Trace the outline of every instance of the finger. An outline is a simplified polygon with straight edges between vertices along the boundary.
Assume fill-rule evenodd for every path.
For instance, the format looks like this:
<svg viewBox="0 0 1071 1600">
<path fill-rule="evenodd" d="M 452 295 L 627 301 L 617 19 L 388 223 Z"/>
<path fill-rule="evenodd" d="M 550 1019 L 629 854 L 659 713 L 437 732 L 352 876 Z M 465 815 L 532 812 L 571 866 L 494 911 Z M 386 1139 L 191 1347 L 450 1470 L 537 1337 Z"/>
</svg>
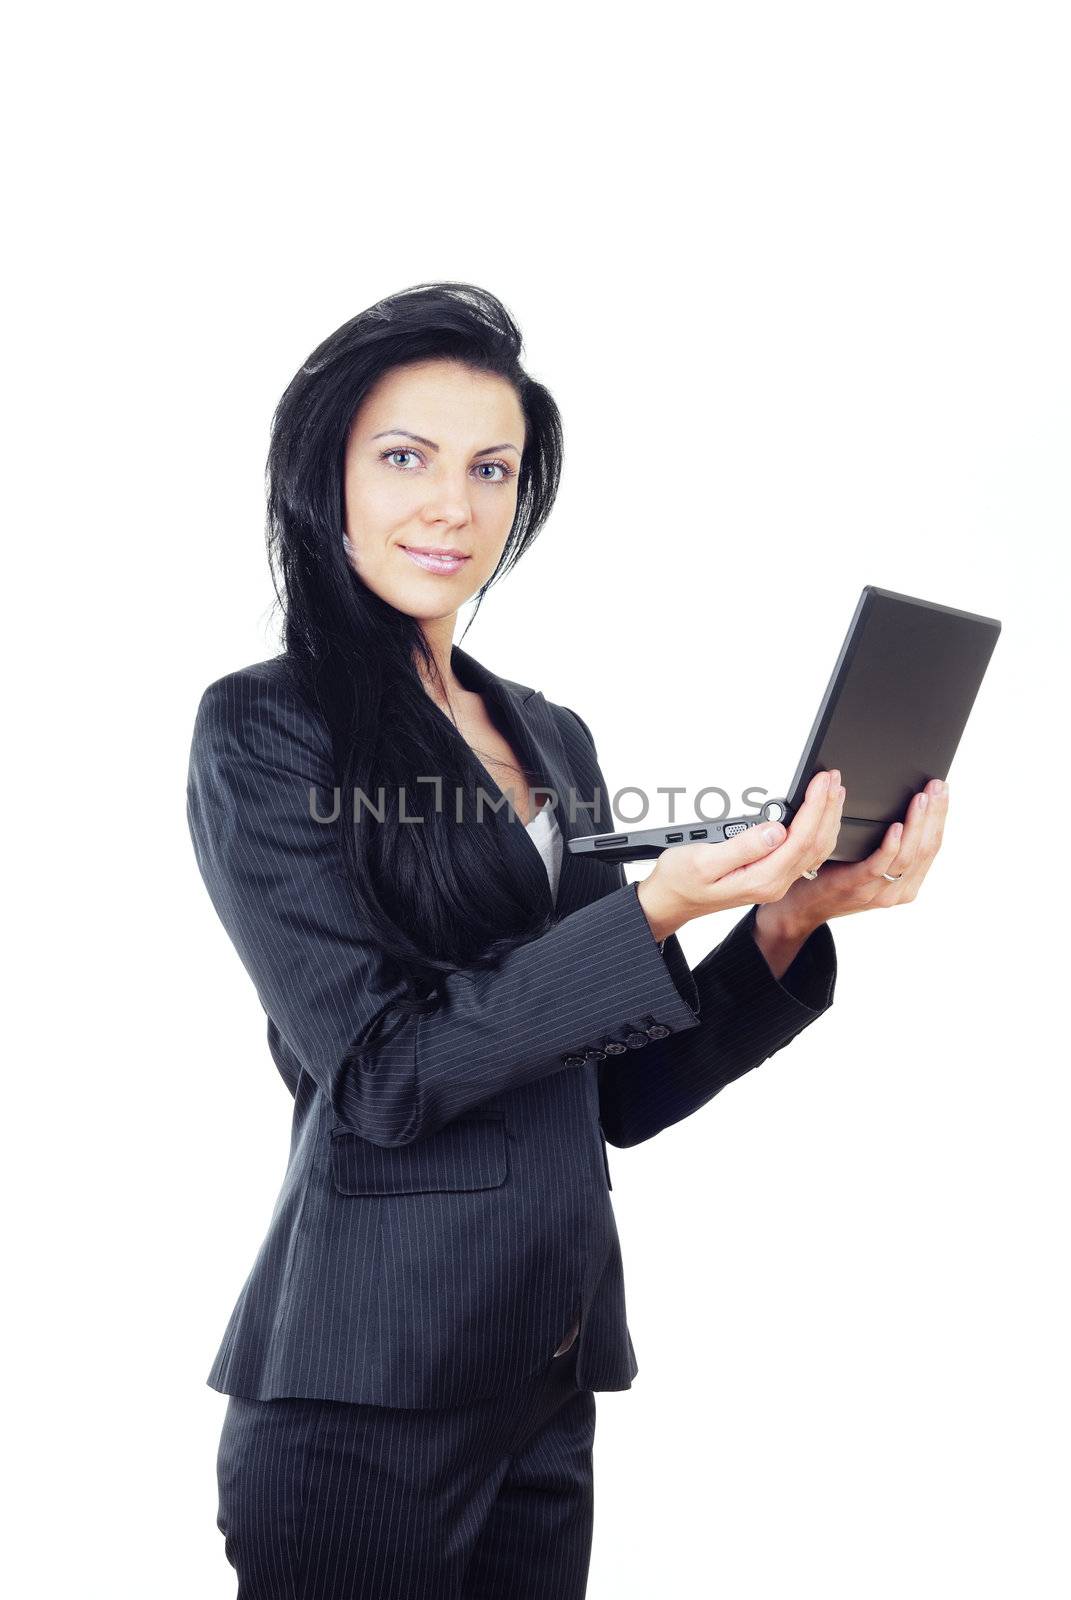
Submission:
<svg viewBox="0 0 1071 1600">
<path fill-rule="evenodd" d="M 914 796 L 909 821 L 914 819 L 914 833 L 907 839 L 907 829 L 896 861 L 889 871 L 900 875 L 902 888 L 914 895 L 928 871 L 940 843 L 947 806 L 947 795 L 941 780 L 931 780 L 924 790 Z"/>
<path fill-rule="evenodd" d="M 824 812 L 819 827 L 815 843 L 817 852 L 816 859 L 810 865 L 814 867 L 829 859 L 835 849 L 839 835 L 846 791 L 844 786 L 839 781 L 839 769 L 833 769 Z"/>
<path fill-rule="evenodd" d="M 924 790 L 913 795 L 905 815 L 903 832 L 894 865 L 886 870 L 903 878 L 914 875 L 916 867 L 925 868 L 929 857 L 923 852 L 929 848 L 933 822 L 943 805 L 940 800 L 941 780 L 931 780 Z"/>
<path fill-rule="evenodd" d="M 684 846 L 704 853 L 699 859 L 710 868 L 712 881 L 716 881 L 736 871 L 740 871 L 765 858 L 782 846 L 788 834 L 785 826 L 779 822 L 755 823 L 730 839 L 713 844 Z"/>
<path fill-rule="evenodd" d="M 803 803 L 793 819 L 776 864 L 780 870 L 793 870 L 802 860 L 804 867 L 809 867 L 816 853 L 819 830 L 826 812 L 830 791 L 839 784 L 839 771 L 834 782 L 832 771 L 824 770 L 815 774 L 808 785 Z"/>
<path fill-rule="evenodd" d="M 935 804 L 931 802 L 933 810 L 932 825 L 933 830 L 932 841 L 932 854 L 936 854 L 941 846 L 947 816 L 949 800 L 949 788 L 946 780 Z"/>
<path fill-rule="evenodd" d="M 900 851 L 904 823 L 898 822 L 887 827 L 882 842 L 873 853 L 858 863 L 861 881 L 871 880 L 876 886 L 885 884 L 884 874 L 896 871 L 894 864 Z"/>
<path fill-rule="evenodd" d="M 839 781 L 839 769 L 832 769 L 825 805 L 813 840 L 810 857 L 800 862 L 801 870 L 805 871 L 819 868 L 833 854 L 839 835 L 845 795 L 845 788 Z"/>
<path fill-rule="evenodd" d="M 807 789 L 805 799 L 780 845 L 741 871 L 738 887 L 759 897 L 780 885 L 780 894 L 812 864 L 817 865 L 832 848 L 839 830 L 839 820 L 843 797 L 839 783 L 839 773 L 824 771 L 814 775 Z M 831 830 L 827 819 L 831 814 L 834 820 Z M 826 841 L 822 836 L 823 826 L 827 829 Z"/>
<path fill-rule="evenodd" d="M 948 794 L 947 785 L 940 780 L 931 780 L 926 789 L 928 800 L 922 837 L 920 843 L 920 853 L 928 866 L 940 845 L 948 806 Z"/>
<path fill-rule="evenodd" d="M 881 878 L 884 873 L 897 880 L 896 884 L 880 881 L 878 887 L 884 892 L 897 888 L 910 872 L 921 836 L 927 805 L 920 805 L 920 794 L 916 793 L 909 803 L 903 821 L 890 826 L 879 849 L 871 859 L 875 864 L 875 871 L 871 875 Z M 877 855 L 888 857 L 880 868 L 876 867 Z M 892 837 L 896 846 L 890 853 L 887 848 Z"/>
<path fill-rule="evenodd" d="M 805 798 L 788 829 L 781 823 L 756 824 L 731 840 L 709 847 L 716 864 L 715 877 L 723 877 L 734 871 L 741 871 L 760 862 L 777 857 L 782 871 L 785 858 L 781 853 L 791 844 L 795 853 L 811 849 L 818 824 L 825 810 L 829 772 L 816 773 L 808 786 Z"/>
</svg>

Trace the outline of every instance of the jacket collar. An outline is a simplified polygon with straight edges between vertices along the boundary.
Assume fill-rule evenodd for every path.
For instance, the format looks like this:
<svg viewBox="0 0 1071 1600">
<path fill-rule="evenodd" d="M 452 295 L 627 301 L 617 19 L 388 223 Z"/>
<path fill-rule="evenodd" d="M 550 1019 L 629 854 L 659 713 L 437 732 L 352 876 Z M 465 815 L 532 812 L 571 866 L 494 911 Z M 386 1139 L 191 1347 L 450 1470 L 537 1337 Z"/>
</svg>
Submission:
<svg viewBox="0 0 1071 1600">
<path fill-rule="evenodd" d="M 581 809 L 582 802 L 592 802 L 599 777 L 594 759 L 583 771 L 573 768 L 551 707 L 539 690 L 495 674 L 457 645 L 452 646 L 451 665 L 463 687 L 481 693 L 490 713 L 534 777 L 535 784 L 552 789 L 556 820 L 564 839 L 555 913 L 560 918 L 602 892 L 617 886 L 616 878 L 611 881 L 604 863 L 593 884 L 584 860 L 568 851 L 568 839 L 609 828 L 605 793 L 598 823 L 590 809 Z M 504 828 L 508 848 L 514 851 L 516 863 L 530 881 L 533 895 L 549 909 L 551 903 L 550 888 L 543 859 L 519 816 L 511 822 L 505 805 L 496 819 Z M 498 799 L 503 793 L 488 774 L 484 787 Z"/>
</svg>

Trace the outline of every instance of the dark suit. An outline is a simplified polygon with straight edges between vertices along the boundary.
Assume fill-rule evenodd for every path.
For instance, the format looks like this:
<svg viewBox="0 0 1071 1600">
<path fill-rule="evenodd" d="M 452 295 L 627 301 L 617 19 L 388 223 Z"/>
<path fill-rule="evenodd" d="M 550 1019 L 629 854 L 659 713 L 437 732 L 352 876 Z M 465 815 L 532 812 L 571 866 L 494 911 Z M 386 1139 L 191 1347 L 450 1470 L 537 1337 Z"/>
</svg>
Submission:
<svg viewBox="0 0 1071 1600">
<path fill-rule="evenodd" d="M 584 1390 L 626 1390 L 639 1369 L 629 1331 L 605 1144 L 636 1145 L 702 1107 L 725 1085 L 769 1059 L 831 1004 L 837 971 L 829 926 L 816 929 L 781 982 L 774 979 L 752 935 L 753 907 L 692 973 L 675 936 L 660 950 L 624 869 L 564 853 L 553 929 L 509 955 L 497 972 L 452 976 L 447 1006 L 396 1031 L 371 1068 L 345 1065 L 346 1050 L 402 993 L 386 984 L 376 946 L 363 936 L 344 882 L 336 830 L 311 819 L 308 790 L 315 786 L 321 816 L 331 813 L 335 780 L 328 726 L 303 700 L 283 656 L 225 675 L 204 692 L 197 713 L 189 765 L 188 816 L 200 873 L 267 1013 L 269 1050 L 295 1102 L 290 1160 L 266 1236 L 238 1299 L 207 1382 L 219 1391 L 252 1399 L 299 1396 L 402 1407 L 446 1407 L 519 1390 L 543 1369 L 579 1315 L 574 1384 Z M 497 677 L 455 645 L 452 661 L 459 680 L 484 694 L 489 712 L 522 760 L 562 799 L 557 818 L 566 838 L 613 825 L 591 733 L 576 714 L 531 688 Z M 494 817 L 535 902 L 551 902 L 545 867 L 521 821 Z M 600 791 L 602 814 L 568 809 L 570 790 L 589 802 Z"/>
</svg>

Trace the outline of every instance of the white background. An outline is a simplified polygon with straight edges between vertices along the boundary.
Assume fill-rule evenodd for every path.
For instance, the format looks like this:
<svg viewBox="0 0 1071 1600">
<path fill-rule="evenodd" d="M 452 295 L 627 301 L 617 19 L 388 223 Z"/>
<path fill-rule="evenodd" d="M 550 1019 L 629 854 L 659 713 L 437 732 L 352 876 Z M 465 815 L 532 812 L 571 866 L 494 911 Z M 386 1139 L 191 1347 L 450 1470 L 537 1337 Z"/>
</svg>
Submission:
<svg viewBox="0 0 1071 1600">
<path fill-rule="evenodd" d="M 1069 317 L 1067 39 L 1061 6 L 927 3 L 620 8 L 126 6 L 25 11 L 8 36 L 6 396 L 7 968 L 8 1456 L 20 1596 L 232 1597 L 216 1515 L 214 1456 L 226 1402 L 204 1380 L 283 1179 L 291 1102 L 268 1056 L 258 1001 L 203 892 L 185 825 L 185 770 L 196 701 L 211 679 L 277 650 L 263 540 L 263 466 L 271 407 L 314 344 L 376 298 L 436 277 L 472 280 L 500 294 L 525 330 L 528 370 L 551 387 L 566 421 L 566 470 L 552 522 L 462 642 L 480 661 L 577 709 L 592 726 L 609 784 L 784 788 L 864 582 L 1001 617 L 1004 630 L 953 768 L 945 846 L 914 904 L 833 923 L 841 970 L 834 1007 L 787 1050 L 654 1141 L 610 1156 L 639 1374 L 631 1392 L 599 1395 L 591 1597 L 716 1596 L 723 1600 L 1064 1596 L 1068 1591 L 1068 1218 L 1066 697 Z M 729 931 L 735 911 L 684 930 L 692 964 Z"/>
</svg>

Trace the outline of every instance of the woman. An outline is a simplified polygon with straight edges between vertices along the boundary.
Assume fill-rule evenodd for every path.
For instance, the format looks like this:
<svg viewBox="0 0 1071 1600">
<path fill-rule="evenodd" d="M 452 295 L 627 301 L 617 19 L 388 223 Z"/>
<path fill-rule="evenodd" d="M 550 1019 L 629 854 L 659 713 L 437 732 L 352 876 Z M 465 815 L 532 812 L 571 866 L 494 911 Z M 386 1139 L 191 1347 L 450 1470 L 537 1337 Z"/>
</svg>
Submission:
<svg viewBox="0 0 1071 1600">
<path fill-rule="evenodd" d="M 577 713 L 487 669 L 452 641 L 459 607 L 503 576 L 530 546 L 553 506 L 561 464 L 561 420 L 550 394 L 522 370 L 520 332 L 496 297 L 466 284 L 420 285 L 381 302 L 331 334 L 296 374 L 275 412 L 268 463 L 268 542 L 285 621 L 283 654 L 211 683 L 198 707 L 190 760 L 189 819 L 200 871 L 267 1013 L 269 1050 L 295 1101 L 290 1160 L 269 1230 L 233 1312 L 208 1382 L 230 1397 L 218 1452 L 219 1522 L 244 1600 L 268 1597 L 583 1596 L 592 1539 L 594 1391 L 628 1389 L 638 1368 L 628 1327 L 605 1144 L 635 1145 L 688 1115 L 785 1045 L 831 1005 L 837 971 L 830 918 L 912 899 L 939 844 L 947 798 L 919 796 L 869 861 L 816 868 L 834 849 L 844 797 L 838 773 L 816 775 L 791 826 L 748 830 L 728 843 L 668 850 L 641 884 L 562 847 L 609 816 L 592 733 Z M 692 972 L 675 935 L 688 920 L 745 904 L 750 910 Z"/>
</svg>

